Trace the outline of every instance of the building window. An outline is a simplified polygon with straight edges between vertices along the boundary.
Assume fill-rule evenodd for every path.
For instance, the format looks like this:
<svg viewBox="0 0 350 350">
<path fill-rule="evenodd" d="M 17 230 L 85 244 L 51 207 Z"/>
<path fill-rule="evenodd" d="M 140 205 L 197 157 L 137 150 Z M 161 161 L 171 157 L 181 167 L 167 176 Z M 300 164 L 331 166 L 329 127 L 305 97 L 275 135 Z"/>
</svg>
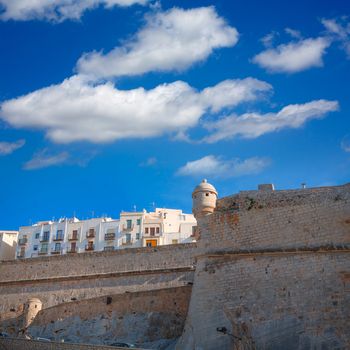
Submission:
<svg viewBox="0 0 350 350">
<path fill-rule="evenodd" d="M 127 229 L 131 229 L 132 227 L 132 220 L 128 220 L 126 221 L 127 223 Z"/>
<path fill-rule="evenodd" d="M 149 227 L 145 228 L 145 234 L 149 234 L 149 228 L 147 228 Z"/>
<path fill-rule="evenodd" d="M 73 253 L 77 251 L 77 247 L 76 242 L 72 242 L 70 246 L 70 251 L 69 252 Z"/>
<path fill-rule="evenodd" d="M 38 249 L 38 245 L 34 245 L 33 247 L 33 251 L 37 251 Z"/>
<path fill-rule="evenodd" d="M 42 254 L 47 254 L 48 250 L 48 245 L 47 243 L 43 243 L 40 248 L 39 253 Z"/>
<path fill-rule="evenodd" d="M 155 229 L 156 228 L 152 227 L 150 229 L 150 235 L 153 236 L 155 235 Z"/>
<path fill-rule="evenodd" d="M 160 232 L 160 228 L 158 227 L 156 227 L 156 233 L 159 234 Z"/>
<path fill-rule="evenodd" d="M 63 240 L 64 238 L 63 230 L 57 230 L 55 240 Z"/>
<path fill-rule="evenodd" d="M 140 227 L 141 223 L 141 219 L 137 219 L 137 225 L 139 225 Z"/>
<path fill-rule="evenodd" d="M 43 236 L 42 242 L 43 241 L 49 241 L 50 232 L 48 231 L 44 231 Z"/>
<path fill-rule="evenodd" d="M 61 243 L 55 243 L 55 249 L 54 247 L 55 251 L 60 251 L 61 247 Z"/>
<path fill-rule="evenodd" d="M 126 243 L 130 243 L 131 241 L 131 235 L 132 234 L 128 233 L 124 236 L 126 236 Z"/>
<path fill-rule="evenodd" d="M 35 233 L 35 239 L 39 239 L 40 235 L 40 233 Z"/>
<path fill-rule="evenodd" d="M 140 238 L 140 233 L 136 233 L 136 240 L 139 240 Z"/>
</svg>

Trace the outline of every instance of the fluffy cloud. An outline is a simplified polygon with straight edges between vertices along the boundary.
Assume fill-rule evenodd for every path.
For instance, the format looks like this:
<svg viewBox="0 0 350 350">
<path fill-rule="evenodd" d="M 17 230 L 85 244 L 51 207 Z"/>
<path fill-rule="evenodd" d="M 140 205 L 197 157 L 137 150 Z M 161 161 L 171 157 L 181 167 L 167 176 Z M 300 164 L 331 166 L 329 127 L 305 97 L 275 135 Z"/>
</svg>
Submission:
<svg viewBox="0 0 350 350">
<path fill-rule="evenodd" d="M 246 175 L 259 173 L 270 164 L 270 160 L 266 158 L 254 157 L 243 160 L 238 159 L 225 160 L 217 156 L 209 155 L 197 160 L 188 162 L 177 171 L 177 175 L 186 176 L 191 176 L 200 177 L 204 176 L 217 177 L 236 177 Z"/>
<path fill-rule="evenodd" d="M 14 142 L 4 142 L 6 141 L 0 142 L 0 156 L 3 155 L 7 155 L 12 153 L 16 150 L 20 148 L 25 144 L 25 140 L 22 139 Z"/>
<path fill-rule="evenodd" d="M 350 22 L 348 22 L 346 18 L 341 18 L 343 19 L 323 19 L 322 22 L 326 30 L 327 35 L 328 35 L 333 39 L 331 40 L 339 41 L 341 42 L 341 46 L 344 50 L 346 53 L 348 58 L 350 59 Z"/>
<path fill-rule="evenodd" d="M 234 46 L 238 39 L 238 33 L 236 29 L 228 25 L 225 20 L 218 15 L 213 7 L 205 7 L 186 10 L 178 8 L 174 8 L 166 12 L 158 12 L 147 17 L 146 25 L 129 41 L 106 54 L 99 52 L 94 52 L 83 55 L 78 62 L 77 69 L 79 73 L 87 75 L 92 79 L 113 77 L 127 75 L 137 75 L 152 71 L 163 71 L 182 70 L 197 62 L 205 60 L 214 49 Z"/>
<path fill-rule="evenodd" d="M 100 143 L 129 138 L 142 138 L 153 137 L 169 133 L 178 133 L 196 125 L 203 114 L 210 110 L 218 111 L 223 108 L 235 106 L 242 102 L 255 100 L 272 89 L 270 85 L 264 82 L 251 78 L 240 80 L 227 80 L 217 85 L 198 92 L 186 83 L 181 81 L 160 85 L 148 91 L 143 88 L 129 90 L 119 90 L 111 83 L 107 83 L 96 85 L 89 84 L 79 76 L 73 76 L 60 84 L 41 89 L 19 98 L 6 101 L 1 104 L 0 117 L 14 127 L 44 129 L 48 138 L 57 143 L 67 143 L 75 141 L 87 141 L 95 143 Z"/>
<path fill-rule="evenodd" d="M 204 126 L 213 133 L 202 140 L 211 143 L 240 136 L 246 138 L 255 138 L 264 134 L 287 128 L 298 128 L 311 119 L 319 119 L 323 117 L 329 112 L 336 111 L 339 107 L 337 101 L 318 100 L 302 104 L 297 104 L 289 105 L 285 107 L 277 113 L 260 114 L 256 113 L 248 113 L 238 116 L 232 115 L 216 121 L 204 124 Z"/>
<path fill-rule="evenodd" d="M 79 19 L 82 15 L 84 11 L 102 5 L 106 8 L 110 8 L 114 6 L 130 6 L 134 4 L 144 4 L 148 2 L 148 0 L 0 0 L 0 9 L 3 8 L 3 12 L 0 16 L 0 19 L 5 20 L 13 19 L 14 20 L 21 20 L 42 19 L 54 21 L 63 21 L 67 19 Z"/>
<path fill-rule="evenodd" d="M 329 39 L 322 37 L 313 39 L 311 38 L 280 45 L 275 48 L 271 48 L 263 51 L 254 57 L 252 61 L 255 63 L 271 72 L 282 72 L 293 73 L 305 70 L 312 67 L 319 67 L 323 65 L 323 62 L 322 58 L 331 43 Z"/>
<path fill-rule="evenodd" d="M 34 154 L 33 158 L 24 164 L 23 168 L 26 170 L 31 170 L 49 167 L 58 165 L 66 163 L 69 159 L 69 154 L 66 152 L 62 152 L 54 155 L 47 153 L 49 152 L 45 149 L 35 154 Z"/>
</svg>

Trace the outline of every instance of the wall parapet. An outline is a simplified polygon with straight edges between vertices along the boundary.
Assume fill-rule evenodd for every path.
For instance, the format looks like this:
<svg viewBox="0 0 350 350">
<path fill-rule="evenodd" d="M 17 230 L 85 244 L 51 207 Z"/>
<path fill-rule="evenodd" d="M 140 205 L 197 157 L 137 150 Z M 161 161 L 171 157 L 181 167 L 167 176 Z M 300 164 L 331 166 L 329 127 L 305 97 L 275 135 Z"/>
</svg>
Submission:
<svg viewBox="0 0 350 350">
<path fill-rule="evenodd" d="M 82 253 L 72 256 L 68 255 L 53 257 L 34 258 L 1 263 L 0 266 L 0 280 L 2 284 L 17 281 L 47 281 L 53 279 L 85 278 L 88 279 L 90 275 L 93 278 L 106 276 L 108 277 L 112 274 L 140 274 L 156 272 L 156 273 L 170 271 L 178 269 L 188 269 L 193 266 L 196 249 L 196 243 L 188 243 L 169 246 L 162 246 L 155 248 L 133 248 L 109 252 Z"/>
<path fill-rule="evenodd" d="M 278 191 L 245 191 L 235 195 L 223 198 L 217 201 L 217 206 L 214 213 L 199 220 L 200 235 L 201 239 L 198 243 L 201 253 L 220 250 L 289 249 L 300 247 L 335 246 L 350 245 L 350 183 L 342 186 Z"/>
</svg>

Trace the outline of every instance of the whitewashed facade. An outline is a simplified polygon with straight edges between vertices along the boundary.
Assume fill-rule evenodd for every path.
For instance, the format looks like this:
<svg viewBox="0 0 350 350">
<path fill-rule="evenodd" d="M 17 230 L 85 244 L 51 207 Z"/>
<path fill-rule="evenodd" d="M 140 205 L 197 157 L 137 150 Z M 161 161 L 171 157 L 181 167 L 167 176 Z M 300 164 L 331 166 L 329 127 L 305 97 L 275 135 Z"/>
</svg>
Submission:
<svg viewBox="0 0 350 350">
<path fill-rule="evenodd" d="M 66 219 L 55 221 L 39 222 L 31 226 L 20 227 L 19 231 L 16 258 L 26 258 L 98 251 L 109 251 L 119 249 L 147 246 L 152 247 L 162 245 L 185 243 L 194 241 L 193 232 L 197 222 L 192 214 L 184 214 L 181 210 L 175 209 L 158 208 L 153 212 L 122 212 L 119 219 L 105 218 L 95 218 L 81 221 L 76 218 Z"/>
<path fill-rule="evenodd" d="M 17 244 L 18 236 L 18 231 L 12 231 L 0 230 L 0 261 L 11 260 L 15 258 Z"/>
</svg>

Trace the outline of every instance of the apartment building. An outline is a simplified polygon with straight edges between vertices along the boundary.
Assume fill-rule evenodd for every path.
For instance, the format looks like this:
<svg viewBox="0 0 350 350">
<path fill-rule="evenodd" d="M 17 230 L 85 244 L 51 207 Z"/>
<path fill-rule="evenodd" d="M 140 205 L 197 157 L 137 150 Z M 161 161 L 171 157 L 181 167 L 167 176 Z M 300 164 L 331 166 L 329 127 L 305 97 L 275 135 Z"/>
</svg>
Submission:
<svg viewBox="0 0 350 350">
<path fill-rule="evenodd" d="M 144 210 L 140 212 L 120 212 L 120 219 L 105 218 L 94 218 L 86 220 L 80 220 L 76 218 L 66 218 L 55 221 L 43 221 L 30 226 L 20 227 L 16 258 L 27 258 L 40 256 L 69 254 L 98 251 L 109 251 L 119 249 L 147 246 L 152 247 L 160 245 L 174 244 L 190 242 L 194 240 L 193 233 L 196 226 L 196 220 L 192 214 L 186 214 L 177 209 L 158 208 L 153 212 L 148 212 Z"/>
<path fill-rule="evenodd" d="M 39 222 L 31 226 L 24 226 L 19 228 L 19 236 L 17 252 L 16 258 L 27 258 L 40 256 L 68 254 L 94 251 L 113 250 L 118 248 L 119 226 L 119 220 L 114 220 L 110 218 L 97 218 L 81 221 L 76 218 L 72 218 L 68 219 L 64 218 L 56 222 L 49 221 L 45 222 Z"/>
<path fill-rule="evenodd" d="M 11 260 L 15 258 L 17 244 L 18 236 L 18 231 L 7 231 L 4 230 L 0 231 L 0 261 L 9 260 Z"/>
</svg>

